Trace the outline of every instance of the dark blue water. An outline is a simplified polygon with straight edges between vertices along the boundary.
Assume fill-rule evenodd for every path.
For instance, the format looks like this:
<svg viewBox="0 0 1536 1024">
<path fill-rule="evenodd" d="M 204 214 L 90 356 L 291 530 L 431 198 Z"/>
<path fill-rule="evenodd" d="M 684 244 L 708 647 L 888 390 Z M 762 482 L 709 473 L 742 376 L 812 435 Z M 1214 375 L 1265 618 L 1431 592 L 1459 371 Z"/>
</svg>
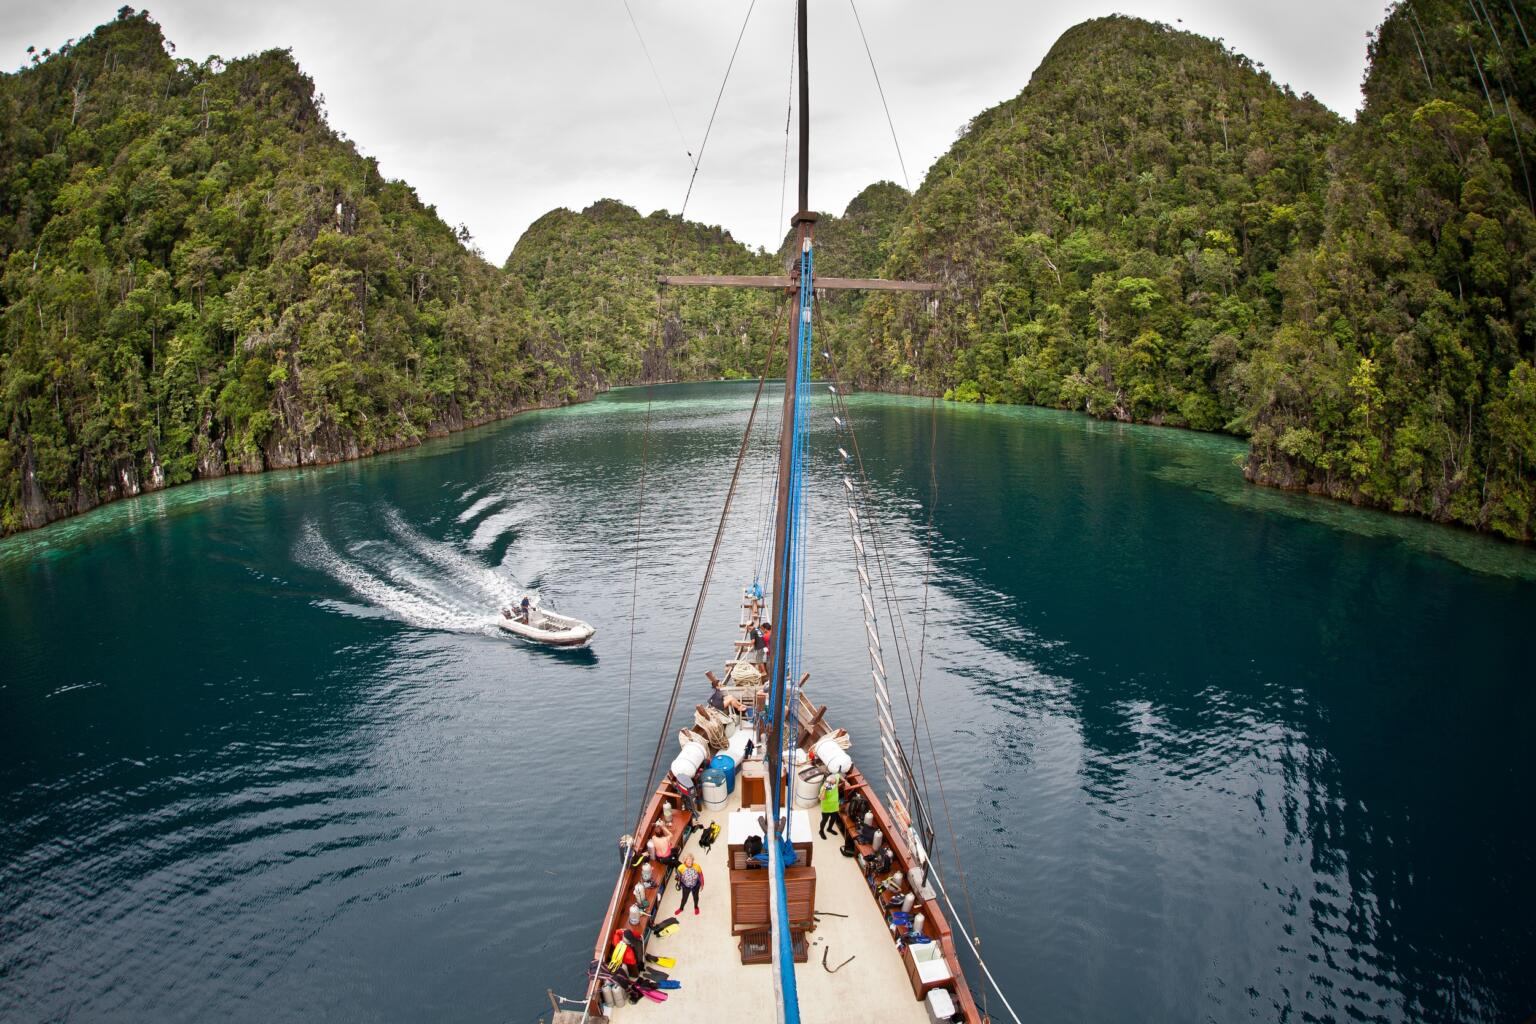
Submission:
<svg viewBox="0 0 1536 1024">
<path fill-rule="evenodd" d="M 176 489 L 0 543 L 0 1021 L 534 1021 L 547 986 L 574 993 L 611 886 L 611 851 L 637 801 L 751 394 L 746 387 L 707 384 L 655 391 L 643 505 L 637 509 L 648 394 L 632 390 L 365 463 Z M 1015 1005 L 1032 1021 L 1350 1020 L 1519 1021 L 1536 1011 L 1536 794 L 1529 763 L 1536 555 L 1461 533 L 1243 485 L 1232 441 L 1038 411 L 940 406 L 925 696 L 951 818 L 977 930 Z M 826 462 L 814 468 L 807 660 L 815 693 L 855 735 L 854 757 L 876 762 L 857 607 L 839 488 Z M 929 403 L 864 395 L 853 408 L 916 648 L 929 488 Z M 724 656 L 739 584 L 753 573 L 770 452 L 755 447 L 689 684 Z M 497 636 L 491 620 L 522 582 L 601 629 L 590 654 L 555 657 Z M 643 537 L 632 672 L 628 619 L 637 515 Z"/>
</svg>

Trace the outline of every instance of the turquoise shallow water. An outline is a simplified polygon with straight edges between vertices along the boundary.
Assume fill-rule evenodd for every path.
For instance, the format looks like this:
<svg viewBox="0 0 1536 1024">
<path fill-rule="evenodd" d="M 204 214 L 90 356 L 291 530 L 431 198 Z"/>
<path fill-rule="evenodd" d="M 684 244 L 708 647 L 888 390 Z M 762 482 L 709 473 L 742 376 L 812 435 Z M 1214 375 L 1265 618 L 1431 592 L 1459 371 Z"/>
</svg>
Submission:
<svg viewBox="0 0 1536 1024">
<path fill-rule="evenodd" d="M 611 884 L 612 851 L 656 735 L 751 389 L 722 384 L 661 387 L 653 395 L 629 742 L 625 735 L 632 546 L 648 393 L 634 389 L 363 463 L 192 486 L 115 506 L 0 545 L 0 1021 L 536 1020 L 547 985 L 574 993 Z M 938 490 L 925 696 L 980 935 L 1027 1020 L 1519 1020 L 1536 1011 L 1536 834 L 1529 746 L 1536 555 L 1479 537 L 1242 484 L 1231 439 L 1105 424 L 1040 410 L 938 406 Z M 807 650 L 813 688 L 873 763 L 872 717 L 850 561 L 831 463 L 814 466 Z M 859 395 L 853 411 L 903 594 L 920 603 L 928 469 L 929 403 Z M 734 588 L 752 573 L 769 450 L 756 447 L 690 679 L 720 660 L 734 619 Z M 600 627 L 590 654 L 553 657 L 492 634 L 494 610 L 517 592 L 514 575 Z"/>
</svg>

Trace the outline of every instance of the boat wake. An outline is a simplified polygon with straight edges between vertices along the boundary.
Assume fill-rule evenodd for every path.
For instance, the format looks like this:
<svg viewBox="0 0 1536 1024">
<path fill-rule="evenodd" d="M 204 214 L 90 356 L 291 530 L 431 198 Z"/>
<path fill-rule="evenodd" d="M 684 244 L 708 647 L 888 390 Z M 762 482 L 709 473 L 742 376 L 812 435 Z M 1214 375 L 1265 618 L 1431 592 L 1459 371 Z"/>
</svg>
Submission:
<svg viewBox="0 0 1536 1024">
<path fill-rule="evenodd" d="M 506 571 L 487 565 L 455 547 L 452 542 L 430 539 L 408 523 L 392 508 L 382 515 L 387 536 L 332 543 L 314 522 L 306 523 L 297 553 L 300 563 L 320 571 L 345 588 L 360 604 L 343 601 L 325 602 L 345 614 L 371 618 L 385 615 L 419 628 L 498 635 L 496 624 L 500 609 L 514 605 L 523 592 Z"/>
</svg>

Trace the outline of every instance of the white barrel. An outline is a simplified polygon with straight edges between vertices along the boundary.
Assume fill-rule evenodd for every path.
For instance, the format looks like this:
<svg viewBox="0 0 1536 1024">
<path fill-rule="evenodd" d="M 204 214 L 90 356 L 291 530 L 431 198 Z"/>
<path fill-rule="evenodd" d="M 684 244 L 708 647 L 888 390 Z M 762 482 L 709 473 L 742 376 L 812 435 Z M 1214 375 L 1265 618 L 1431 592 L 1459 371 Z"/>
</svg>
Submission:
<svg viewBox="0 0 1536 1024">
<path fill-rule="evenodd" d="M 815 807 L 819 800 L 820 779 L 814 778 L 808 780 L 801 777 L 801 773 L 809 766 L 809 758 L 803 750 L 797 749 L 794 753 L 792 773 L 793 806 L 804 809 Z"/>
<path fill-rule="evenodd" d="M 746 760 L 745 756 L 746 746 L 752 739 L 752 731 L 743 729 L 738 731 L 732 735 L 725 751 L 739 767 Z"/>
<path fill-rule="evenodd" d="M 692 741 L 685 746 L 671 765 L 671 772 L 678 777 L 692 777 L 696 775 L 701 766 L 708 761 L 708 750 L 701 744 L 696 741 Z"/>
<path fill-rule="evenodd" d="M 704 782 L 702 786 L 703 802 L 705 807 L 712 810 L 720 810 L 726 807 L 728 799 L 728 790 L 725 783 L 716 779 L 711 779 Z"/>
<path fill-rule="evenodd" d="M 693 761 L 696 767 L 705 766 L 709 760 L 709 754 L 708 749 L 704 744 L 694 740 L 682 747 L 680 756 L 686 757 Z"/>
<path fill-rule="evenodd" d="M 828 737 L 819 742 L 815 748 L 815 753 L 817 758 L 829 772 L 841 775 L 847 772 L 852 766 L 852 761 L 847 752 L 840 747 L 834 739 Z"/>
</svg>

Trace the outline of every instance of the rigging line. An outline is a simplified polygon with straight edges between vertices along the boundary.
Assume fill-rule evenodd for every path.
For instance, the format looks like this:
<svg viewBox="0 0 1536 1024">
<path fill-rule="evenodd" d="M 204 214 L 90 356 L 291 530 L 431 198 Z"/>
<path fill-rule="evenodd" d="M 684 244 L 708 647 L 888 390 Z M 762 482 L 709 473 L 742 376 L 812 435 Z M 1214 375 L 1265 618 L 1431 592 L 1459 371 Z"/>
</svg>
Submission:
<svg viewBox="0 0 1536 1024">
<path fill-rule="evenodd" d="M 1426 75 L 1428 86 L 1433 87 L 1433 79 L 1425 55 L 1423 46 L 1421 46 L 1418 32 L 1415 27 L 1416 18 L 1406 24 L 1421 62 L 1422 67 Z M 1411 14 L 1411 5 L 1408 6 Z"/>
<path fill-rule="evenodd" d="M 755 541 L 753 562 L 752 567 L 754 583 L 761 583 L 761 575 L 758 570 L 759 565 L 762 559 L 762 542 L 765 521 L 768 517 L 765 499 L 765 491 L 768 475 L 766 465 L 758 474 L 758 483 L 755 502 L 758 511 L 757 520 L 753 533 Z"/>
<path fill-rule="evenodd" d="M 745 428 L 702 582 L 666 711 L 664 715 L 657 744 L 650 767 L 642 786 L 649 786 L 656 776 L 694 642 L 731 507 L 744 463 L 769 366 L 776 348 L 778 333 L 777 328 L 771 336 L 768 352 L 759 379 L 752 408 Z M 634 834 L 638 836 L 641 822 L 637 820 Z"/>
<path fill-rule="evenodd" d="M 949 837 L 951 852 L 961 884 L 963 900 L 972 929 L 975 929 L 974 905 L 969 891 L 968 880 L 964 870 L 952 817 L 942 777 L 942 771 L 936 751 L 927 710 L 921 699 L 922 664 L 916 666 L 919 694 L 917 712 L 913 719 L 913 739 L 918 757 L 919 771 L 924 791 L 928 791 L 922 746 L 916 734 L 917 721 L 920 717 L 926 738 L 929 758 L 932 762 L 945 820 L 945 826 Z M 931 421 L 930 468 L 931 474 L 930 529 L 930 565 L 931 561 L 931 526 L 936 490 L 936 474 L 933 451 L 936 440 L 936 400 L 930 395 L 932 416 Z M 850 417 L 848 418 L 849 432 L 859 466 L 862 484 L 867 493 L 869 485 L 865 475 L 861 455 Z M 883 573 L 886 581 L 886 596 L 888 615 L 892 615 L 893 631 L 901 620 L 896 619 L 890 609 L 892 598 L 889 587 L 890 574 L 888 570 Z M 878 565 L 883 556 L 883 546 L 880 541 L 872 518 L 869 525 L 875 543 Z M 926 644 L 926 607 L 928 588 L 925 578 L 924 594 L 925 608 L 923 623 L 924 632 L 920 639 L 920 651 L 925 652 Z M 902 644 L 907 645 L 907 658 L 911 657 L 909 642 L 902 624 L 900 631 Z M 901 648 L 897 647 L 898 668 L 901 669 Z M 979 941 L 973 948 L 980 960 Z M 904 691 L 907 685 L 904 671 L 902 677 Z M 894 601 L 899 606 L 899 596 Z M 829 350 L 827 359 L 831 359 Z M 985 991 L 982 999 L 985 1003 Z M 1001 989 L 998 996 L 1002 997 Z"/>
<path fill-rule="evenodd" d="M 783 224 L 787 193 L 787 170 L 790 147 L 790 135 L 793 111 L 794 91 L 796 76 L 796 59 L 798 31 L 799 10 L 797 4 L 792 22 L 789 69 L 789 88 L 786 110 L 785 137 L 783 167 L 781 178 L 781 199 L 778 226 Z"/>
<path fill-rule="evenodd" d="M 757 502 L 760 511 L 758 525 L 755 535 L 757 539 L 755 556 L 753 564 L 754 582 L 760 582 L 769 569 L 772 543 L 773 516 L 772 503 L 766 495 L 777 495 L 778 459 L 768 459 L 769 465 L 759 475 L 759 488 Z"/>
<path fill-rule="evenodd" d="M 942 780 L 942 771 L 937 757 L 931 730 L 931 723 L 926 713 L 926 707 L 921 707 L 919 714 L 921 718 L 928 745 L 929 756 L 933 763 L 942 806 L 944 812 L 946 829 L 950 840 L 951 854 L 954 859 L 956 872 L 961 882 L 963 899 L 966 906 L 966 917 L 970 922 L 972 930 L 975 930 L 974 906 L 970 896 L 967 877 L 964 871 L 952 818 L 947 799 L 947 793 Z M 1010 1013 L 1014 1013 L 999 985 L 993 977 L 981 956 L 979 939 L 973 939 L 961 920 L 959 912 L 954 906 L 930 862 L 929 871 L 940 888 L 956 920 L 956 925 L 960 927 L 980 965 Z M 916 721 L 914 717 L 914 743 L 918 755 L 919 771 L 925 792 L 927 787 L 922 748 L 917 739 L 916 732 Z M 880 547 L 877 531 L 871 518 L 866 516 L 870 521 L 869 528 L 873 542 L 877 551 L 877 565 L 880 564 Z M 847 408 L 845 403 L 841 408 L 849 425 L 850 440 L 857 454 L 858 448 L 855 433 L 847 416 Z M 862 458 L 856 454 L 860 467 L 862 489 L 868 489 L 867 477 L 863 476 Z M 986 999 L 985 989 L 982 994 L 984 1014 Z M 899 668 L 901 667 L 900 656 L 900 646 L 897 650 Z M 888 615 L 890 614 L 889 603 L 891 599 L 887 594 Z M 887 582 L 889 578 L 888 572 L 882 570 Z M 907 642 L 903 629 L 901 640 Z M 907 687 L 903 674 L 903 688 Z M 924 644 L 920 640 L 920 648 Z M 893 620 L 893 630 L 896 624 Z"/>
<path fill-rule="evenodd" d="M 873 516 L 866 514 L 866 525 L 875 554 L 876 574 L 881 580 L 881 597 L 891 629 L 899 677 L 912 731 L 913 751 L 918 761 L 918 777 L 912 782 L 920 786 L 924 799 L 929 791 L 926 774 L 926 762 L 917 732 L 917 715 L 913 705 L 908 666 L 913 660 L 904 621 L 898 616 L 899 600 L 892 591 L 895 572 L 893 560 L 887 555 L 884 544 Z M 862 467 L 862 456 L 845 403 L 842 407 L 844 418 L 849 424 L 849 437 L 859 463 L 861 478 L 861 493 L 866 496 L 865 509 L 873 504 L 866 499 L 870 489 Z M 927 760 L 933 759 L 934 755 L 930 749 Z M 909 817 L 914 809 L 909 808 Z"/>
<path fill-rule="evenodd" d="M 1500 66 L 1495 71 L 1495 84 L 1499 85 L 1503 102 L 1526 187 L 1529 205 L 1536 213 L 1536 192 L 1533 192 L 1530 173 L 1527 167 L 1519 130 L 1511 111 L 1506 87 L 1508 60 L 1499 35 L 1490 13 L 1480 1 L 1468 0 L 1468 4 L 1479 24 L 1486 23 L 1497 46 Z"/>
<path fill-rule="evenodd" d="M 631 8 L 628 0 L 622 0 L 630 22 L 670 115 L 689 164 L 693 164 L 693 155 L 690 151 L 679 120 L 672 105 Z"/>
<path fill-rule="evenodd" d="M 692 173 L 679 217 L 684 214 L 690 198 L 717 113 L 752 12 L 755 7 L 756 0 L 751 0 L 740 30 L 712 110 L 698 154 L 694 160 Z"/>
<path fill-rule="evenodd" d="M 862 25 L 854 0 L 848 0 L 867 54 L 891 133 L 906 187 L 909 193 L 911 188 L 895 127 L 886 99 L 873 55 Z"/>
<path fill-rule="evenodd" d="M 974 905 L 971 899 L 949 806 L 931 730 L 931 723 L 923 706 L 921 716 L 928 743 L 929 760 L 932 760 L 957 874 L 961 879 L 962 893 L 971 925 L 975 929 Z M 866 516 L 871 537 L 876 550 L 876 564 L 881 570 L 888 616 L 892 619 L 893 634 L 899 633 L 900 643 L 897 647 L 897 664 L 905 692 L 907 683 L 902 661 L 901 645 L 907 645 L 907 656 L 910 660 L 910 648 L 903 623 L 894 613 L 891 606 L 893 599 L 899 607 L 899 597 L 893 597 L 890 588 L 891 576 L 873 517 Z M 867 493 L 869 485 L 862 461 L 862 456 L 845 402 L 841 404 L 859 471 L 862 489 Z M 927 791 L 926 775 L 922 747 L 916 734 L 917 718 L 913 717 L 913 739 L 917 754 L 923 789 Z M 836 376 L 840 376 L 828 348 L 824 353 Z M 972 943 L 979 960 L 979 943 Z M 912 710 L 908 693 L 909 715 Z"/>
<path fill-rule="evenodd" d="M 1524 25 L 1512 0 L 1507 0 L 1511 13 L 1514 17 L 1523 39 L 1527 48 L 1531 48 L 1531 42 Z"/>
<path fill-rule="evenodd" d="M 928 517 L 925 534 L 925 564 L 923 582 L 923 596 L 919 634 L 920 638 L 916 672 L 917 708 L 920 715 L 926 715 L 923 692 L 923 684 L 926 647 L 926 625 L 928 620 L 930 589 L 933 560 L 933 533 L 934 515 L 937 497 L 936 454 L 936 396 L 930 394 L 930 423 L 929 468 L 930 486 L 928 508 Z"/>
<path fill-rule="evenodd" d="M 911 650 L 904 623 L 894 609 L 900 605 L 893 592 L 894 571 L 888 559 L 873 516 L 864 516 L 876 557 L 877 574 L 881 579 L 882 595 L 896 648 L 896 662 L 911 725 L 914 750 L 918 760 L 919 777 L 924 794 L 928 791 L 923 753 L 917 734 L 917 718 L 914 712 L 906 666 L 912 661 Z M 844 397 L 839 392 L 834 402 L 843 415 L 859 474 L 862 492 L 867 495 L 870 490 L 862 459 L 862 453 Z M 841 382 L 841 374 L 828 346 L 823 352 L 834 378 Z"/>
<path fill-rule="evenodd" d="M 982 969 L 1010 1015 L 1017 1024 L 1022 1024 L 1019 1016 L 1008 1001 L 1001 987 L 981 956 L 979 949 L 979 941 L 973 940 L 966 930 L 952 901 L 937 872 L 929 868 L 928 876 L 936 885 L 955 918 L 956 924 L 970 946 L 978 964 Z M 985 1003 L 982 1016 L 986 1017 Z M 983 988 L 983 1000 L 986 992 Z"/>
<path fill-rule="evenodd" d="M 648 448 L 652 408 L 652 386 L 647 382 L 647 401 L 642 440 L 642 459 L 636 513 L 634 548 L 634 563 L 630 613 L 628 662 L 626 674 L 625 743 L 624 821 L 631 820 L 630 815 L 630 739 L 632 716 L 633 669 L 634 665 L 635 632 L 641 548 L 643 506 L 648 465 Z"/>
</svg>

